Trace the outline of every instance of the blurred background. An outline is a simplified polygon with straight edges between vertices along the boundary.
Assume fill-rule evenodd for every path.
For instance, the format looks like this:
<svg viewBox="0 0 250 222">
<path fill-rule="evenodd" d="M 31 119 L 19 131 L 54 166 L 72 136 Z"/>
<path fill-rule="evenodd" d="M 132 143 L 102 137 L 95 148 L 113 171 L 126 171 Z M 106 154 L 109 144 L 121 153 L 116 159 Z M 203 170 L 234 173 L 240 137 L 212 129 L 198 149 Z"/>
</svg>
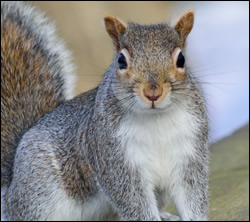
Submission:
<svg viewBox="0 0 250 222">
<path fill-rule="evenodd" d="M 187 52 L 187 57 L 188 63 L 191 67 L 193 72 L 200 80 L 204 89 L 207 101 L 211 128 L 211 141 L 215 142 L 233 132 L 237 129 L 248 123 L 249 119 L 249 2 L 196 2 L 166 1 L 138 2 L 134 1 L 128 2 L 113 2 L 105 1 L 99 2 L 95 1 L 91 2 L 57 1 L 37 1 L 32 3 L 44 11 L 56 23 L 59 34 L 73 54 L 73 60 L 77 68 L 76 71 L 78 78 L 76 88 L 77 94 L 90 89 L 98 85 L 101 80 L 106 69 L 110 65 L 113 54 L 113 50 L 111 41 L 102 24 L 102 19 L 105 15 L 110 14 L 119 17 L 125 21 L 131 21 L 143 24 L 147 24 L 158 23 L 166 21 L 171 24 L 186 10 L 192 8 L 195 10 L 195 25 L 188 39 Z"/>
</svg>

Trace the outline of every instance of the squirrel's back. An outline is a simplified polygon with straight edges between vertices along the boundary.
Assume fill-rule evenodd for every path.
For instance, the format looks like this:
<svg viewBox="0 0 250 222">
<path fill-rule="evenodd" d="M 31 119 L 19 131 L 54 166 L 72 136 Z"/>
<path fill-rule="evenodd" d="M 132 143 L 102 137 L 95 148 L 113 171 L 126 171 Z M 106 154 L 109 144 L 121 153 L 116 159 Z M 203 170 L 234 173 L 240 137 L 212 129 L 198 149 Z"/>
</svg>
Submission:
<svg viewBox="0 0 250 222">
<path fill-rule="evenodd" d="M 74 78 L 72 66 L 70 62 L 70 55 L 64 47 L 62 42 L 58 40 L 55 34 L 55 29 L 42 14 L 32 7 L 28 6 L 22 2 L 2 2 L 1 3 L 1 186 L 8 186 L 12 177 L 12 171 L 15 151 L 20 139 L 27 129 L 29 128 L 45 114 L 66 100 L 72 98 L 73 94 L 73 85 Z"/>
</svg>

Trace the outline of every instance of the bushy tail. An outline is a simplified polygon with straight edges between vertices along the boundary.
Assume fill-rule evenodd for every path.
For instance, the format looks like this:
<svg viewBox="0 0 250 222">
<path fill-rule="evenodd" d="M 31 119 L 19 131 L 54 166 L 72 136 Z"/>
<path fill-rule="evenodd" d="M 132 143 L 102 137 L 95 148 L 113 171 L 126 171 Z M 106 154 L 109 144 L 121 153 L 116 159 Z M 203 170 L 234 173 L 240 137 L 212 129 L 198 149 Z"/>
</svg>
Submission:
<svg viewBox="0 0 250 222">
<path fill-rule="evenodd" d="M 55 29 L 42 14 L 35 9 L 22 2 L 5 2 L 1 1 L 1 187 L 10 185 L 12 175 L 12 171 L 16 149 L 20 139 L 25 132 L 29 128 L 46 113 L 73 96 L 73 83 L 74 77 L 70 60 L 70 55 L 55 35 Z"/>
</svg>

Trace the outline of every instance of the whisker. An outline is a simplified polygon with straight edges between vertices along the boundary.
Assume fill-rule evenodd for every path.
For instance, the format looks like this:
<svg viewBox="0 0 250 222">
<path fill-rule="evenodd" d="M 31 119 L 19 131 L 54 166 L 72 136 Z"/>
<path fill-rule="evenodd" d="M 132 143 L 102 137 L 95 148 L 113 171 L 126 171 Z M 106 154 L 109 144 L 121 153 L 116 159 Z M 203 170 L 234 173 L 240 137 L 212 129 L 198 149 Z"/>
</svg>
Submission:
<svg viewBox="0 0 250 222">
<path fill-rule="evenodd" d="M 132 100 L 129 104 L 122 112 L 122 113 L 119 114 L 122 116 L 123 116 L 127 114 L 127 113 L 133 106 L 136 102 L 135 100 Z M 120 122 L 117 122 L 114 127 L 116 128 L 117 126 Z M 126 101 L 127 103 L 131 98 Z"/>
<path fill-rule="evenodd" d="M 178 106 L 181 111 L 183 112 L 186 117 L 187 117 L 187 113 L 188 111 L 187 107 L 186 107 L 177 99 L 172 97 L 171 100 L 174 104 Z"/>
<path fill-rule="evenodd" d="M 195 67 L 192 65 L 187 68 L 189 69 L 194 70 L 198 70 L 202 71 L 205 70 L 220 68 L 225 66 L 222 64 L 212 64 L 214 65 L 208 64 L 202 64 L 200 65 L 196 65 Z"/>
<path fill-rule="evenodd" d="M 172 94 L 177 95 L 175 94 L 182 95 L 188 97 L 192 99 L 195 99 L 195 97 L 191 95 L 186 94 L 179 92 L 175 92 Z"/>
<path fill-rule="evenodd" d="M 119 103 L 121 105 L 125 104 L 130 99 L 135 97 L 134 95 L 129 95 L 129 96 L 127 96 L 119 100 Z M 125 100 L 125 103 L 124 100 Z M 128 100 L 127 100 L 128 99 Z M 126 101 L 127 100 L 127 101 Z M 121 103 L 122 102 L 122 103 Z"/>
<path fill-rule="evenodd" d="M 228 71 L 226 72 L 221 72 L 213 73 L 209 73 L 205 75 L 196 75 L 197 72 L 193 72 L 191 73 L 195 74 L 196 77 L 201 77 L 216 76 L 220 75 L 224 74 L 222 75 L 232 73 L 238 73 L 235 71 Z"/>
</svg>

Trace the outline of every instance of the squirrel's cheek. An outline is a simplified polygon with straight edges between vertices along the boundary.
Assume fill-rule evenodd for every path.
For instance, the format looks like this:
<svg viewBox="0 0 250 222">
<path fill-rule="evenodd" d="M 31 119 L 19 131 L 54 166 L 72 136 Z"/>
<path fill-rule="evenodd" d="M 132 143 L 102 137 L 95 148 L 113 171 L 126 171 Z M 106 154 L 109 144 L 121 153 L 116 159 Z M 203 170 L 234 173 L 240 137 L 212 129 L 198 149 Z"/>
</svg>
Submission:
<svg viewBox="0 0 250 222">
<path fill-rule="evenodd" d="M 170 78 L 174 81 L 181 81 L 185 79 L 186 75 L 186 69 L 184 68 L 181 70 L 177 69 L 174 67 L 170 70 L 169 74 Z"/>
<path fill-rule="evenodd" d="M 128 67 L 128 69 L 126 70 L 119 70 L 118 68 L 117 73 L 117 79 L 125 83 L 132 83 L 133 77 L 134 76 L 133 72 L 132 67 Z"/>
<path fill-rule="evenodd" d="M 117 72 L 117 79 L 122 82 L 125 83 L 130 83 L 131 81 L 131 73 L 127 71 L 121 72 L 119 69 Z"/>
</svg>

